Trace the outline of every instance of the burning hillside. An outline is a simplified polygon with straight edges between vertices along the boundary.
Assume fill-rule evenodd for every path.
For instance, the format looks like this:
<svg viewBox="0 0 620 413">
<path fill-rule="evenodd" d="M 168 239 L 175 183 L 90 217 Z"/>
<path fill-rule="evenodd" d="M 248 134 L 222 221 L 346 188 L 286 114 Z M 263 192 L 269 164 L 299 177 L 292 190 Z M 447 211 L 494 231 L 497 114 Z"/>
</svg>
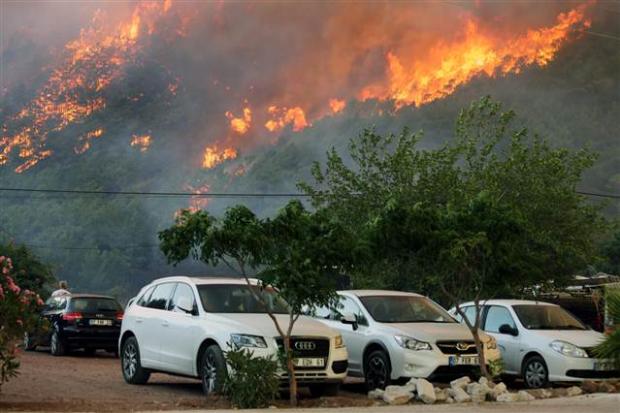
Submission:
<svg viewBox="0 0 620 413">
<path fill-rule="evenodd" d="M 168 100 L 187 110 L 187 134 L 177 139 L 191 141 L 191 147 L 201 147 L 201 156 L 192 151 L 196 168 L 210 169 L 236 158 L 240 150 L 277 141 L 282 133 L 296 134 L 326 116 L 345 116 L 349 102 L 376 99 L 390 104 L 394 110 L 410 105 L 420 106 L 449 95 L 477 76 L 500 76 L 523 71 L 526 67 L 547 65 L 565 43 L 589 26 L 586 4 L 563 10 L 545 5 L 543 16 L 526 27 L 492 14 L 493 9 L 483 5 L 420 3 L 385 4 L 373 3 L 348 4 L 224 3 L 187 4 L 168 1 L 133 2 L 130 13 L 121 13 L 104 3 L 64 46 L 42 70 L 49 74 L 30 99 L 11 114 L 3 110 L 0 143 L 0 165 L 11 164 L 15 171 L 21 173 L 54 154 L 50 141 L 61 136 L 74 136 L 73 151 L 77 156 L 91 150 L 95 143 L 106 139 L 111 125 L 102 120 L 111 108 L 111 90 L 124 94 L 129 71 L 139 71 L 156 61 L 166 75 L 157 83 Z M 147 123 L 126 135 L 122 141 L 146 153 L 157 145 L 157 139 L 140 131 L 155 129 Z M 150 96 L 128 93 L 123 98 L 137 108 Z M 3 95 L 10 96 L 13 85 L 2 85 Z M 10 44 L 3 44 L 3 56 Z"/>
</svg>

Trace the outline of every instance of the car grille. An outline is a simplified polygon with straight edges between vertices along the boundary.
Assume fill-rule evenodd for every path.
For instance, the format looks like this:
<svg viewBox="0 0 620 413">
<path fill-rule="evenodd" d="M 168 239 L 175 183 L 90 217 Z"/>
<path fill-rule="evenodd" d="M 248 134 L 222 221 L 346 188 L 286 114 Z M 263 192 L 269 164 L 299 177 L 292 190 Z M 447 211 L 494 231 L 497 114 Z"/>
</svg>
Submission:
<svg viewBox="0 0 620 413">
<path fill-rule="evenodd" d="M 329 355 L 330 344 L 328 339 L 309 338 L 301 337 L 291 337 L 291 347 L 293 351 L 294 357 L 321 357 L 327 359 Z M 277 345 L 281 349 L 283 349 L 283 342 L 282 338 L 276 338 Z"/>
<path fill-rule="evenodd" d="M 445 354 L 461 355 L 462 354 L 477 354 L 477 350 L 473 341 L 440 341 L 436 343 L 436 344 L 439 349 Z"/>
</svg>

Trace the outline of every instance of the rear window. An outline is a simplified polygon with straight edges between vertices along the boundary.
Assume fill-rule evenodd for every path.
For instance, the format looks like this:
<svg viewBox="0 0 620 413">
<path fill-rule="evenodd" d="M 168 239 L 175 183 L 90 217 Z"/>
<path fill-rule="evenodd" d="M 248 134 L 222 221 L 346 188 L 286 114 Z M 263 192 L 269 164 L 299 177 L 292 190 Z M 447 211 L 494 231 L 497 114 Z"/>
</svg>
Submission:
<svg viewBox="0 0 620 413">
<path fill-rule="evenodd" d="M 109 298 L 73 298 L 70 303 L 70 310 L 80 312 L 97 312 L 116 311 L 120 311 L 123 309 L 120 305 L 116 300 Z"/>
</svg>

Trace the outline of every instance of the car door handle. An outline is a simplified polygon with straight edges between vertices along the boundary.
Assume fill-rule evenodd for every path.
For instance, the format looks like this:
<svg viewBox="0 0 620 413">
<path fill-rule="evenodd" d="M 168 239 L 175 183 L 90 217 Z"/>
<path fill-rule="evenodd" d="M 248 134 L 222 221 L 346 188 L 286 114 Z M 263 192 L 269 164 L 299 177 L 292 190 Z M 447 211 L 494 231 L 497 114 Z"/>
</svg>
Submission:
<svg viewBox="0 0 620 413">
<path fill-rule="evenodd" d="M 142 323 L 143 321 L 143 319 L 141 318 L 137 318 L 135 319 L 136 323 Z"/>
<path fill-rule="evenodd" d="M 162 321 L 162 326 L 166 327 L 170 325 L 169 324 L 167 321 Z"/>
</svg>

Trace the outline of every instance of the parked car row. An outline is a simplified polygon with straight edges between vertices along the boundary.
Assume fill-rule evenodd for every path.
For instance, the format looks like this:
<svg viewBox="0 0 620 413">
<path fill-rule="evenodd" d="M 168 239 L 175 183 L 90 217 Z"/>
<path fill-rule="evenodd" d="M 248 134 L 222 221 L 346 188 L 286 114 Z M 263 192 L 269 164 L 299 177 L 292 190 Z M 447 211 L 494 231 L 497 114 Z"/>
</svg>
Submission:
<svg viewBox="0 0 620 413">
<path fill-rule="evenodd" d="M 37 345 L 50 345 L 52 354 L 61 355 L 73 348 L 112 350 L 120 354 L 123 378 L 130 384 L 145 384 L 153 371 L 200 378 L 205 394 L 220 391 L 227 369 L 224 353 L 233 346 L 249 348 L 256 357 L 276 356 L 283 346 L 282 339 L 257 296 L 261 296 L 284 329 L 288 326 L 288 306 L 273 289 L 259 287 L 255 279 L 249 287 L 243 279 L 233 278 L 166 277 L 149 283 L 128 304 L 125 313 L 112 297 L 88 295 L 71 295 L 49 299 L 42 315 L 53 326 L 44 334 L 34 334 L 25 338 L 25 347 L 30 349 Z M 296 377 L 300 386 L 308 386 L 314 395 L 335 394 L 346 376 L 363 378 L 368 389 L 383 388 L 392 382 L 414 377 L 442 380 L 476 374 L 480 358 L 471 333 L 455 309 L 447 311 L 429 298 L 414 293 L 374 290 L 338 291 L 339 306 L 311 308 L 296 322 L 291 343 L 295 354 Z M 508 300 L 490 300 L 482 303 L 480 334 L 486 363 L 502 363 L 506 374 L 522 377 L 529 388 L 544 387 L 549 381 L 578 381 L 588 378 L 607 378 L 620 376 L 611 363 L 596 358 L 592 348 L 604 338 L 559 306 L 540 302 Z M 470 321 L 475 315 L 473 303 L 459 305 Z M 279 374 L 283 384 L 287 382 L 287 373 L 283 371 Z"/>
</svg>

